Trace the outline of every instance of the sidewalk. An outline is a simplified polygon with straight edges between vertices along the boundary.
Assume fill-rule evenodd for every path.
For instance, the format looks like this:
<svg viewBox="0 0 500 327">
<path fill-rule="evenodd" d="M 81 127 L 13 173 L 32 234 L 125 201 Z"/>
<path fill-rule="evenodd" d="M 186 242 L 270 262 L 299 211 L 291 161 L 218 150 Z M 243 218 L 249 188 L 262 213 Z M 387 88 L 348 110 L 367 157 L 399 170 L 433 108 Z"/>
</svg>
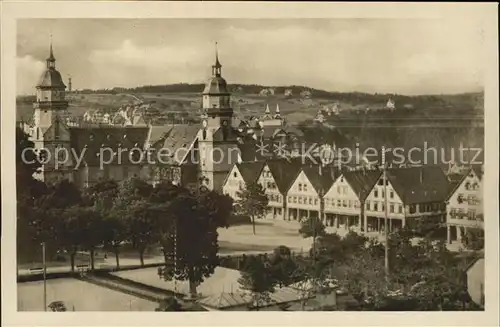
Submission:
<svg viewBox="0 0 500 327">
<path fill-rule="evenodd" d="M 120 269 L 129 268 L 135 268 L 140 267 L 140 262 L 139 258 L 120 258 Z M 66 265 L 62 266 L 52 267 L 48 266 L 46 270 L 47 274 L 60 273 L 68 273 L 72 270 L 70 265 Z M 267 253 L 271 253 L 273 251 L 235 251 L 218 255 L 221 257 L 246 254 L 247 255 L 251 255 Z M 116 268 L 116 261 L 112 258 L 108 258 L 106 262 L 95 263 L 95 269 L 106 268 Z M 144 258 L 144 264 L 147 265 L 156 264 L 160 264 L 164 262 L 164 256 L 154 256 L 156 257 Z M 35 272 L 30 272 L 30 269 L 26 268 L 18 269 L 18 275 L 21 276 L 36 275 L 40 275 L 44 273 L 40 269 Z M 75 265 L 75 270 L 77 273 L 78 269 Z"/>
</svg>

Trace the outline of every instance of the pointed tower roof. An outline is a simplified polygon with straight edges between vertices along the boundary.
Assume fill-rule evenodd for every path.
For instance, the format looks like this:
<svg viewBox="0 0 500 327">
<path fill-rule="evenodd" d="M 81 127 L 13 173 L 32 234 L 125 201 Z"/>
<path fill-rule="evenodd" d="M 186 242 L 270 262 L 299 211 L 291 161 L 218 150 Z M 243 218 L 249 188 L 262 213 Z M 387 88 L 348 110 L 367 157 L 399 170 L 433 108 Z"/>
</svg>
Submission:
<svg viewBox="0 0 500 327">
<path fill-rule="evenodd" d="M 230 93 L 227 89 L 227 84 L 225 80 L 221 75 L 221 68 L 222 66 L 219 61 L 218 54 L 217 45 L 217 41 L 215 44 L 215 54 L 216 58 L 215 63 L 212 67 L 212 76 L 207 82 L 204 89 L 203 94 L 215 94 L 219 95 L 222 94 L 227 95 Z"/>
<path fill-rule="evenodd" d="M 215 42 L 215 55 L 216 59 L 214 67 L 216 68 L 220 68 L 223 66 L 220 63 L 218 56 L 217 42 Z"/>
<path fill-rule="evenodd" d="M 268 104 L 267 103 L 265 113 L 268 114 L 270 114 L 270 109 Z"/>
<path fill-rule="evenodd" d="M 46 64 L 47 64 L 45 72 L 42 75 L 37 86 L 38 87 L 48 88 L 52 87 L 65 89 L 66 87 L 63 81 L 60 73 L 56 70 L 55 63 L 56 60 L 53 53 L 52 41 L 50 44 L 49 56 L 46 60 Z"/>
<path fill-rule="evenodd" d="M 48 59 L 47 57 L 47 61 L 54 62 L 55 62 L 55 58 L 53 54 L 52 40 L 50 43 L 50 53 Z"/>
<path fill-rule="evenodd" d="M 276 114 L 280 114 L 280 110 L 279 105 L 278 103 L 276 106 Z"/>
</svg>

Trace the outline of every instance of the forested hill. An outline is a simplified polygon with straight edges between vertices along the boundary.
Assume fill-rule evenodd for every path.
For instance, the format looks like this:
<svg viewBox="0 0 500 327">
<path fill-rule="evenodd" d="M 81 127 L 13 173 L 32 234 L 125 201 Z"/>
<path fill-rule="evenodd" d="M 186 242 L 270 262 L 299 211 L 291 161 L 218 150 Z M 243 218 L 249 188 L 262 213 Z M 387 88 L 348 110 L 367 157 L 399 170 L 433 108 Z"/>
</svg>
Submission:
<svg viewBox="0 0 500 327">
<path fill-rule="evenodd" d="M 229 88 L 232 93 L 236 96 L 241 95 L 285 96 L 285 92 L 291 98 L 303 97 L 305 93 L 310 93 L 311 98 L 322 99 L 334 101 L 344 102 L 352 104 L 364 104 L 385 105 L 389 98 L 399 104 L 403 104 L 415 108 L 455 108 L 459 107 L 468 110 L 483 110 L 484 106 L 484 96 L 483 92 L 476 92 L 457 94 L 431 95 L 420 95 L 412 96 L 395 94 L 391 94 L 352 92 L 333 92 L 301 86 L 267 86 L 251 84 L 231 84 Z M 137 94 L 152 93 L 160 94 L 177 93 L 199 93 L 204 89 L 204 84 L 194 84 L 181 83 L 177 84 L 155 85 L 146 85 L 133 88 L 119 88 L 92 90 L 87 89 L 77 92 L 85 94 L 93 93 L 106 94 L 133 93 Z M 272 90 L 273 93 L 262 94 L 267 90 Z"/>
</svg>

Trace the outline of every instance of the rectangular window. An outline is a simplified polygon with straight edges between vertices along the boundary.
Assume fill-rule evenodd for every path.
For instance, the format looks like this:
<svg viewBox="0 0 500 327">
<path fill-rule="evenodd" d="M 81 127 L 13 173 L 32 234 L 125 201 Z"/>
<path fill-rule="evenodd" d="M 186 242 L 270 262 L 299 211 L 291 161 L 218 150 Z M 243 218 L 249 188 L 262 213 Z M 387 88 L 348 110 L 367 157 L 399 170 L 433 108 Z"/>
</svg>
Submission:
<svg viewBox="0 0 500 327">
<path fill-rule="evenodd" d="M 298 190 L 301 191 L 302 191 L 302 184 L 299 183 L 298 186 Z"/>
<path fill-rule="evenodd" d="M 306 193 L 307 191 L 307 184 L 304 184 L 303 187 L 303 189 Z"/>
<path fill-rule="evenodd" d="M 475 215 L 476 217 L 476 213 L 475 210 L 471 209 L 470 209 L 468 213 L 468 220 L 474 220 L 476 219 Z"/>
<path fill-rule="evenodd" d="M 302 204 L 302 197 L 298 197 L 298 203 L 301 204 Z"/>
<path fill-rule="evenodd" d="M 394 192 L 392 191 L 390 191 L 390 198 L 393 199 L 394 197 Z"/>
<path fill-rule="evenodd" d="M 378 189 L 374 190 L 374 197 L 377 198 L 378 196 L 378 190 L 376 190 Z"/>
<path fill-rule="evenodd" d="M 348 203 L 348 207 L 350 207 L 351 209 L 352 205 L 352 200 L 349 200 Z"/>
<path fill-rule="evenodd" d="M 344 200 L 342 202 L 343 207 L 347 207 L 347 202 L 348 201 Z"/>
<path fill-rule="evenodd" d="M 318 205 L 318 200 L 316 197 L 314 200 L 314 205 Z"/>
<path fill-rule="evenodd" d="M 390 208 L 388 209 L 390 209 L 390 213 L 394 213 L 394 204 L 390 204 Z"/>
<path fill-rule="evenodd" d="M 416 206 L 417 205 L 413 204 L 409 206 L 409 210 L 410 214 L 412 214 L 416 213 Z"/>
<path fill-rule="evenodd" d="M 294 196 L 293 199 L 293 203 L 297 203 L 297 197 Z"/>
<path fill-rule="evenodd" d="M 427 212 L 426 207 L 424 204 L 420 204 L 419 207 L 419 212 Z"/>
<path fill-rule="evenodd" d="M 365 206 L 365 210 L 370 210 L 370 202 L 368 201 L 366 201 Z"/>
<path fill-rule="evenodd" d="M 340 208 L 342 204 L 341 205 L 341 200 L 337 200 L 337 207 L 339 207 Z"/>
<path fill-rule="evenodd" d="M 378 211 L 378 202 L 374 202 L 374 211 Z"/>
<path fill-rule="evenodd" d="M 312 199 L 313 198 L 309 198 L 309 203 L 311 206 L 313 202 Z"/>
<path fill-rule="evenodd" d="M 398 211 L 399 213 L 403 213 L 403 206 L 402 205 L 398 205 Z"/>
<path fill-rule="evenodd" d="M 381 192 L 382 198 L 385 198 L 385 192 L 383 189 Z"/>
<path fill-rule="evenodd" d="M 339 186 L 337 186 L 337 193 L 340 194 L 341 194 L 341 187 Z"/>
</svg>

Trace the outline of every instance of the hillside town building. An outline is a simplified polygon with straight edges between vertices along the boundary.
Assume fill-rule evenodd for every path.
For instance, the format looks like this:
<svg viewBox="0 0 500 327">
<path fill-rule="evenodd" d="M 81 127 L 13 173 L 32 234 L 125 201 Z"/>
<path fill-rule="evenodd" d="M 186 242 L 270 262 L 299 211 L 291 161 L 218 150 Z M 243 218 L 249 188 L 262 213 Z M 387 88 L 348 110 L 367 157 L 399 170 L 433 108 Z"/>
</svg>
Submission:
<svg viewBox="0 0 500 327">
<path fill-rule="evenodd" d="M 69 123 L 68 102 L 65 95 L 65 87 L 60 72 L 56 70 L 55 59 L 51 44 L 49 57 L 46 61 L 46 69 L 37 85 L 37 93 L 32 124 L 20 124 L 34 142 L 37 149 L 48 157 L 41 171 L 36 177 L 47 182 L 54 182 L 61 179 L 67 179 L 85 187 L 105 178 L 122 180 L 132 176 L 138 176 L 154 182 L 164 177 L 187 186 L 203 185 L 211 189 L 221 190 L 223 181 L 231 168 L 241 157 L 241 149 L 251 153 L 250 158 L 255 160 L 255 150 L 251 144 L 245 148 L 244 140 L 232 125 L 233 112 L 227 84 L 222 75 L 222 66 L 216 53 L 215 63 L 212 67 L 212 76 L 207 82 L 202 94 L 203 119 L 202 126 L 186 125 L 172 125 L 156 126 L 146 125 L 136 113 L 138 108 L 132 107 L 123 109 L 113 116 L 108 113 L 87 111 L 83 122 Z M 54 156 L 57 148 L 65 148 L 67 154 L 76 153 L 81 162 L 70 156 L 65 160 L 58 160 L 65 163 L 56 163 Z M 150 163 L 145 158 L 145 153 L 161 151 L 168 154 L 161 162 Z"/>
<path fill-rule="evenodd" d="M 469 228 L 477 228 L 484 229 L 483 206 L 482 173 L 476 168 L 470 168 L 463 172 L 449 176 L 450 180 L 450 191 L 446 202 L 447 208 L 446 213 L 447 239 L 448 243 L 455 241 L 461 243 L 463 237 Z"/>
<path fill-rule="evenodd" d="M 444 226 L 446 219 L 446 208 L 445 203 L 450 186 L 446 176 L 440 167 L 436 166 L 397 168 L 386 169 L 386 180 L 380 169 L 340 170 L 333 166 L 301 164 L 284 160 L 269 160 L 258 162 L 243 162 L 235 165 L 224 183 L 223 192 L 238 200 L 234 195 L 245 188 L 248 184 L 258 182 L 263 186 L 269 200 L 267 218 L 299 221 L 312 217 L 319 217 L 327 226 L 342 227 L 348 229 L 353 228 L 368 232 L 384 232 L 384 222 L 387 214 L 389 232 L 405 227 L 409 223 L 414 223 L 421 219 L 430 219 Z"/>
</svg>

